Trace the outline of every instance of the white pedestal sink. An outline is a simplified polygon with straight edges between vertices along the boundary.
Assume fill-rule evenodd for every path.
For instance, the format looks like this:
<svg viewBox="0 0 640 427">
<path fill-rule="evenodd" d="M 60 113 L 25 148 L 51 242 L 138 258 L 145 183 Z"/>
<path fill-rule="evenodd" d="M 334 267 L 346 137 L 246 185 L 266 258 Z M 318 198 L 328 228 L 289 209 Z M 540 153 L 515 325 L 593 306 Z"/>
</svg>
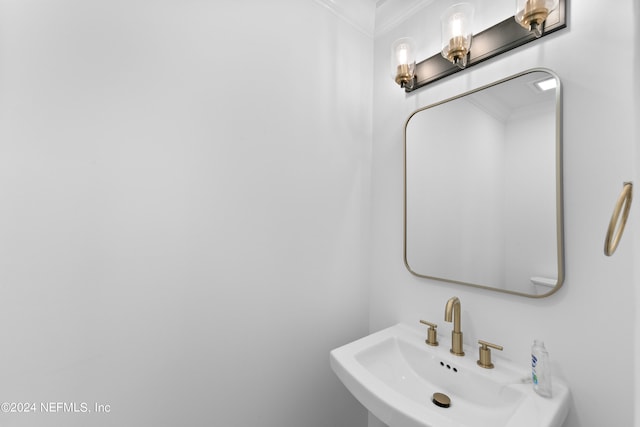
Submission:
<svg viewBox="0 0 640 427">
<path fill-rule="evenodd" d="M 561 427 L 569 409 L 569 389 L 565 383 L 553 377 L 553 398 L 543 398 L 533 391 L 528 369 L 501 358 L 494 356 L 495 369 L 483 369 L 476 364 L 478 349 L 465 348 L 466 355 L 462 357 L 454 356 L 449 352 L 450 342 L 440 338 L 440 346 L 432 347 L 425 344 L 425 333 L 406 325 L 398 324 L 333 350 L 330 354 L 331 367 L 350 392 L 376 417 L 391 427 Z M 432 402 L 433 393 L 442 393 L 450 398 L 450 406 L 446 408 L 438 406 Z"/>
</svg>

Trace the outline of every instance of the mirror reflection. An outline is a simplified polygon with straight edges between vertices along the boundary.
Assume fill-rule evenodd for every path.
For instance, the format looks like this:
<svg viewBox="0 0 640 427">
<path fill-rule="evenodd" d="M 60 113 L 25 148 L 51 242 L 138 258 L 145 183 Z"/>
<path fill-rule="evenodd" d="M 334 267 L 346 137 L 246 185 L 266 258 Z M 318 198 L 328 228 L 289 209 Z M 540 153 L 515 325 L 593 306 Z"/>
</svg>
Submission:
<svg viewBox="0 0 640 427">
<path fill-rule="evenodd" d="M 550 295 L 562 284 L 563 274 L 560 82 L 556 75 L 546 69 L 531 70 L 464 94 L 418 110 L 408 118 L 405 130 L 405 262 L 408 269 L 415 275 L 533 297 Z"/>
</svg>

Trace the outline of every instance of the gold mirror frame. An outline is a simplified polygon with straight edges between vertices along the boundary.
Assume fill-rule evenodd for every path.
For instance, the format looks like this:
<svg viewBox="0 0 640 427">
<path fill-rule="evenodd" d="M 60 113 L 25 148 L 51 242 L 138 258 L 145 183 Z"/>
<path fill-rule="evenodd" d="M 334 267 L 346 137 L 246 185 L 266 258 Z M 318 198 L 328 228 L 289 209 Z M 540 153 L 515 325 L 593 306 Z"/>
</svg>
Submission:
<svg viewBox="0 0 640 427">
<path fill-rule="evenodd" d="M 504 293 L 531 298 L 541 298 L 549 296 L 558 291 L 564 282 L 565 273 L 564 262 L 564 246 L 563 173 L 562 140 L 562 109 L 561 82 L 557 74 L 547 68 L 533 68 L 464 93 L 427 106 L 414 111 L 406 120 L 403 133 L 404 145 L 404 232 L 403 257 L 405 266 L 410 273 L 418 277 L 458 284 Z M 548 73 L 556 79 L 557 84 L 555 98 L 556 113 L 555 142 L 555 172 L 556 176 L 555 183 L 556 224 L 557 260 L 557 280 L 555 286 L 548 292 L 540 294 L 532 294 L 494 287 L 482 284 L 471 283 L 440 277 L 431 276 L 413 271 L 408 262 L 407 253 L 407 127 L 412 117 L 420 112 L 483 90 L 534 72 L 541 72 Z"/>
</svg>

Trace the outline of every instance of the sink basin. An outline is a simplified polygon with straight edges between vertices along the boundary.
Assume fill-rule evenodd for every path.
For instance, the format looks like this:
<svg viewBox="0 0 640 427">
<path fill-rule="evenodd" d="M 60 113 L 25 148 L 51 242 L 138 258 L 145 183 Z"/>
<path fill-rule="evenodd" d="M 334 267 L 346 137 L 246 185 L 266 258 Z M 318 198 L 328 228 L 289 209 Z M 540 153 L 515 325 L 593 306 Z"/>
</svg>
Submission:
<svg viewBox="0 0 640 427">
<path fill-rule="evenodd" d="M 465 348 L 466 355 L 462 357 L 452 355 L 449 351 L 450 342 L 439 337 L 440 346 L 434 347 L 425 345 L 425 332 L 401 323 L 333 350 L 330 354 L 331 367 L 350 392 L 376 417 L 391 427 L 561 427 L 569 409 L 569 389 L 563 382 L 553 377 L 553 398 L 543 398 L 533 391 L 528 370 L 493 354 L 495 369 L 483 369 L 476 364 L 478 348 Z M 432 400 L 433 393 L 444 393 L 450 400 L 450 406 L 445 408 L 434 404 Z"/>
</svg>

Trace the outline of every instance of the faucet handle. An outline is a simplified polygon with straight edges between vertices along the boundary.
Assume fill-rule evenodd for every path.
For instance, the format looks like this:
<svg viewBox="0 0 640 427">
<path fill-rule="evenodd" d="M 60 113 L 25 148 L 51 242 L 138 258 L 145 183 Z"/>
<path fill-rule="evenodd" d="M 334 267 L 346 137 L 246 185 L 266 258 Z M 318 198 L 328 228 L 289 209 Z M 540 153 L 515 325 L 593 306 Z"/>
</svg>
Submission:
<svg viewBox="0 0 640 427">
<path fill-rule="evenodd" d="M 482 340 L 478 340 L 478 342 L 481 346 L 479 349 L 479 359 L 477 362 L 478 365 L 483 368 L 490 369 L 494 368 L 494 365 L 491 360 L 491 352 L 490 348 L 502 351 L 503 347 L 499 345 L 487 342 Z"/>
<path fill-rule="evenodd" d="M 438 346 L 439 344 L 437 340 L 437 334 L 436 332 L 437 324 L 432 323 L 424 320 L 420 320 L 420 323 L 427 325 L 429 328 L 427 332 L 427 338 L 425 341 L 425 343 L 431 346 Z"/>
</svg>

